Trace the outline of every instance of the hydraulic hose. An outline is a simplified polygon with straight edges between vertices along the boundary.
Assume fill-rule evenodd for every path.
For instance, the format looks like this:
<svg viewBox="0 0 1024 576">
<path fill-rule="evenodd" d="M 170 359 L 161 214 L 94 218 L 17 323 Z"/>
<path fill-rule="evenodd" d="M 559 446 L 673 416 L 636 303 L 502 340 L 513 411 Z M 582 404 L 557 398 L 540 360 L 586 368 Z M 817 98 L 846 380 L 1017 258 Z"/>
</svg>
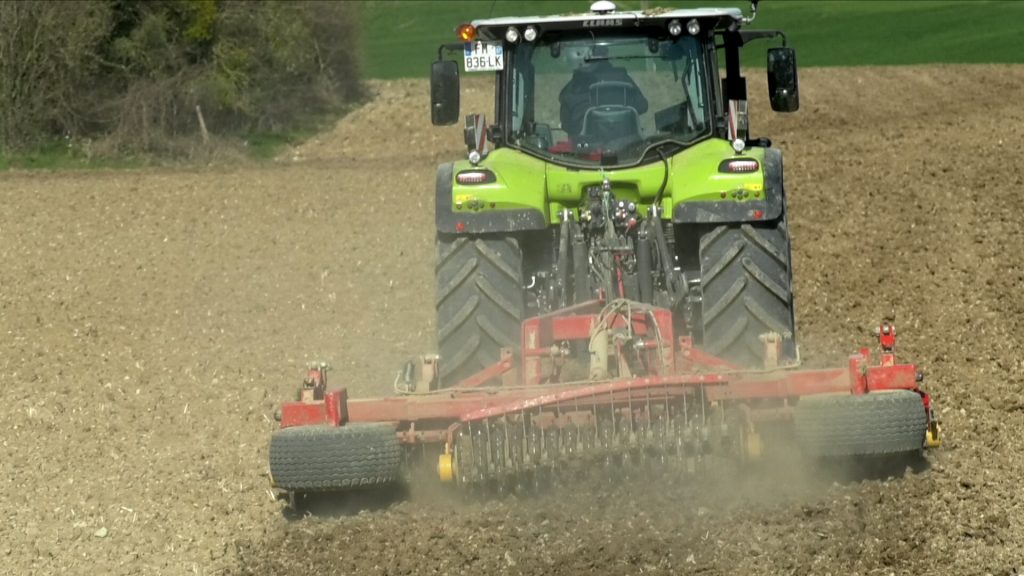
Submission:
<svg viewBox="0 0 1024 576">
<path fill-rule="evenodd" d="M 669 162 L 662 149 L 658 147 L 657 152 L 665 167 L 662 183 L 653 203 L 651 214 L 652 226 L 654 233 L 654 239 L 665 280 L 665 286 L 671 303 L 676 301 L 673 270 L 673 257 L 668 248 L 661 219 L 663 195 L 666 189 L 670 171 Z"/>
<path fill-rule="evenodd" d="M 661 148 L 657 148 L 657 153 L 663 163 L 665 168 L 662 183 L 658 192 L 655 198 L 654 204 L 660 211 L 661 204 L 665 190 L 666 189 L 669 176 L 670 168 L 668 160 Z"/>
<path fill-rule="evenodd" d="M 662 223 L 659 218 L 652 225 L 655 238 L 655 243 L 659 253 L 659 258 L 665 279 L 665 287 L 671 302 L 676 302 L 676 291 L 674 283 L 674 272 L 672 264 L 673 258 L 669 251 L 665 237 Z"/>
<path fill-rule="evenodd" d="M 653 279 L 651 245 L 648 232 L 650 221 L 645 220 L 641 223 L 638 236 L 637 249 L 637 274 L 639 283 L 640 301 L 649 304 L 653 304 Z M 654 224 L 660 226 L 660 221 Z"/>
<path fill-rule="evenodd" d="M 559 308 L 563 308 L 567 305 L 569 298 L 568 294 L 570 281 L 570 247 L 569 247 L 571 232 L 571 216 L 569 210 L 562 211 L 562 220 L 559 231 L 557 260 L 559 291 Z"/>
</svg>

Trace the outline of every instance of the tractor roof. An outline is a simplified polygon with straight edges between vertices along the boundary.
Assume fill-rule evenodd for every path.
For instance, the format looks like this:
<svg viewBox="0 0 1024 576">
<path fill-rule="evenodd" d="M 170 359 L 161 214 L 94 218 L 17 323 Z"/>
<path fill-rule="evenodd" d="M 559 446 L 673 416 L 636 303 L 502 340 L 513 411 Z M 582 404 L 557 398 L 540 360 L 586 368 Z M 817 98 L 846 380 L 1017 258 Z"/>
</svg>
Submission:
<svg viewBox="0 0 1024 576">
<path fill-rule="evenodd" d="M 684 24 L 691 19 L 698 19 L 705 29 L 725 29 L 743 22 L 742 12 L 737 8 L 655 9 L 636 11 L 620 11 L 602 6 L 603 10 L 597 11 L 599 2 L 587 13 L 524 17 L 504 17 L 471 21 L 480 36 L 489 40 L 497 40 L 503 38 L 506 29 L 510 26 L 536 25 L 542 32 L 560 30 L 597 30 L 630 29 L 645 25 L 652 26 L 663 26 L 673 20 L 679 20 Z"/>
</svg>

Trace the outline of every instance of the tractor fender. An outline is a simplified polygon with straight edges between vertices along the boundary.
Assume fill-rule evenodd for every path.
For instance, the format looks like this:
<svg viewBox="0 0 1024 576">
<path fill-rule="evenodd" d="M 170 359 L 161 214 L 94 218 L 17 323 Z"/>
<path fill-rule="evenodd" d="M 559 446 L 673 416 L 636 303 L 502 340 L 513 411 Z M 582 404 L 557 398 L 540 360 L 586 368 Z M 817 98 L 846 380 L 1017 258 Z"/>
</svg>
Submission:
<svg viewBox="0 0 1024 576">
<path fill-rule="evenodd" d="M 765 195 L 764 200 L 750 200 L 741 202 L 731 201 L 714 201 L 684 202 L 676 205 L 673 211 L 673 223 L 723 223 L 771 221 L 783 216 L 785 205 L 783 177 L 783 159 L 781 150 L 767 147 L 764 157 Z"/>
<path fill-rule="evenodd" d="M 540 210 L 529 208 L 501 210 L 475 213 L 454 213 L 453 208 L 453 163 L 447 163 L 439 166 L 437 170 L 435 207 L 436 228 L 439 233 L 451 234 L 462 233 L 471 234 L 496 233 L 546 229 L 548 225 L 544 215 Z"/>
</svg>

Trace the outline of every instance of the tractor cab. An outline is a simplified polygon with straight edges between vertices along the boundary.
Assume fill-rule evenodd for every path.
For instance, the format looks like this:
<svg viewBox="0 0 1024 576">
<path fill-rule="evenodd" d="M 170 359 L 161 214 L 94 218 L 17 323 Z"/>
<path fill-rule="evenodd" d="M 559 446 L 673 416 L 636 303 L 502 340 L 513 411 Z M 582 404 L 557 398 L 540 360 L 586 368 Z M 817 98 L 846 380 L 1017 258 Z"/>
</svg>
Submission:
<svg viewBox="0 0 1024 576">
<path fill-rule="evenodd" d="M 444 52 L 460 51 L 466 73 L 493 72 L 496 78 L 496 119 L 482 135 L 483 123 L 473 116 L 467 123 L 467 143 L 475 156 L 486 155 L 487 139 L 497 147 L 509 147 L 550 163 L 572 167 L 634 166 L 659 160 L 658 154 L 673 154 L 709 138 L 725 138 L 739 146 L 749 146 L 746 113 L 746 80 L 740 75 L 739 50 L 747 42 L 756 38 L 785 38 L 781 31 L 741 31 L 741 27 L 754 19 L 733 8 L 619 11 L 612 2 L 598 1 L 586 14 L 477 20 L 457 27 L 460 43 L 443 45 L 433 66 L 431 88 L 432 121 L 436 125 L 455 124 L 459 118 L 459 62 L 443 59 Z M 786 46 L 768 49 L 768 74 L 772 108 L 777 111 L 795 111 L 799 105 L 795 52 Z M 719 60 L 724 61 L 724 76 L 720 71 Z"/>
</svg>

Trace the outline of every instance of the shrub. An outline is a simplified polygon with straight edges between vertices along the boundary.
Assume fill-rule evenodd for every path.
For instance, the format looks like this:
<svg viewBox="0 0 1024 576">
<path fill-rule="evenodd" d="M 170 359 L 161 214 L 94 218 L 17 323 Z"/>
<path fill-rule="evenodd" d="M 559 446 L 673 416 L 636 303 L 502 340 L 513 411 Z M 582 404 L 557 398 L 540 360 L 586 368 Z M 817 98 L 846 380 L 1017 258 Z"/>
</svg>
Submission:
<svg viewBox="0 0 1024 576">
<path fill-rule="evenodd" d="M 142 3 L 128 0 L 91 0 L 76 3 L 0 2 L 0 107 L 3 111 L 0 146 L 10 150 L 61 136 L 104 138 L 122 152 L 167 152 L 183 136 L 194 142 L 201 114 L 209 131 L 218 136 L 240 136 L 253 132 L 289 132 L 324 114 L 333 113 L 362 97 L 358 66 L 355 10 L 347 3 L 326 1 L 277 2 L 273 1 L 157 0 Z"/>
<path fill-rule="evenodd" d="M 89 101 L 79 96 L 95 79 L 102 69 L 102 61 L 97 55 L 109 34 L 111 22 L 110 4 L 99 0 L 69 3 L 33 2 L 0 2 L 0 148 L 14 148 L 36 146 L 42 140 L 77 132 L 90 124 Z"/>
</svg>

